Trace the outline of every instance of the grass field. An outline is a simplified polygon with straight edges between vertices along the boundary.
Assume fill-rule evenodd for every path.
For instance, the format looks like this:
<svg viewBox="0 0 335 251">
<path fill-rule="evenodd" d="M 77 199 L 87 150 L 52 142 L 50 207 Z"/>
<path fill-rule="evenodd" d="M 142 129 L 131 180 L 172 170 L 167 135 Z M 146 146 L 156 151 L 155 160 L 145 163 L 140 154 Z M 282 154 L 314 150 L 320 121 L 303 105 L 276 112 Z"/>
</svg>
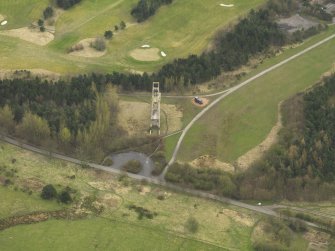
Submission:
<svg viewBox="0 0 335 251">
<path fill-rule="evenodd" d="M 334 39 L 311 51 L 281 67 L 256 80 L 248 86 L 244 87 L 228 97 L 221 102 L 197 122 L 191 129 L 184 140 L 178 158 L 184 161 L 189 161 L 199 156 L 206 154 L 214 155 L 223 161 L 232 162 L 262 141 L 270 131 L 275 124 L 277 120 L 278 105 L 280 101 L 284 100 L 297 93 L 302 91 L 316 83 L 320 78 L 321 75 L 332 68 L 335 61 L 335 54 Z M 310 39 L 300 46 L 286 51 L 277 57 L 267 60 L 256 70 L 247 75 L 242 81 L 256 74 L 266 68 L 298 52 L 321 39 L 334 33 L 333 27 L 326 32 Z"/>
<path fill-rule="evenodd" d="M 43 11 L 48 4 L 49 0 L 2 0 L 0 3 L 0 14 L 4 16 L 8 20 L 8 24 L 4 27 L 1 27 L 0 30 L 7 29 L 19 28 L 24 26 L 28 26 L 31 22 L 36 20 L 41 17 Z"/>
<path fill-rule="evenodd" d="M 33 178 L 37 182 L 48 184 L 54 184 L 58 191 L 67 186 L 77 190 L 74 206 L 87 196 L 92 196 L 106 209 L 98 216 L 92 215 L 86 219 L 73 221 L 55 220 L 29 225 L 13 227 L 0 232 L 0 242 L 5 250 L 22 250 L 23 245 L 27 246 L 25 250 L 36 250 L 40 248 L 51 250 L 62 250 L 76 246 L 83 250 L 91 250 L 97 245 L 97 250 L 107 250 L 104 248 L 118 247 L 122 250 L 177 250 L 217 250 L 219 246 L 221 250 L 252 250 L 250 237 L 253 230 L 253 226 L 261 216 L 252 212 L 224 204 L 172 192 L 159 187 L 130 181 L 126 183 L 109 174 L 89 169 L 83 169 L 74 165 L 40 156 L 4 143 L 0 143 L 0 165 L 5 165 L 10 169 L 15 168 L 17 177 L 13 185 L 5 188 L 0 188 L 1 198 L 5 198 L 6 202 L 0 204 L 1 213 L 0 218 L 4 218 L 15 215 L 21 215 L 36 211 L 46 211 L 55 210 L 64 207 L 55 202 L 46 202 L 39 198 L 40 189 L 29 188 L 33 191 L 31 195 L 21 192 L 20 184 L 26 184 L 25 180 Z M 131 204 L 143 207 L 159 214 L 151 220 L 147 219 L 139 220 L 136 213 L 127 209 Z M 185 222 L 192 215 L 199 223 L 199 230 L 194 234 L 189 233 L 184 227 Z M 164 195 L 165 199 L 161 200 L 157 199 L 158 195 Z M 71 175 L 75 175 L 75 179 L 69 179 Z M 11 162 L 15 156 L 16 162 Z M 18 191 L 13 190 L 17 185 Z"/>
<path fill-rule="evenodd" d="M 51 219 L 44 222 L 27 225 L 19 225 L 0 231 L 0 237 L 1 249 L 6 250 L 128 250 L 234 250 L 253 251 L 252 244 L 254 237 L 262 238 L 254 228 L 265 218 L 255 213 L 229 205 L 173 192 L 159 187 L 127 180 L 120 180 L 113 175 L 91 169 L 83 169 L 77 166 L 35 154 L 4 143 L 0 143 L 0 166 L 6 165 L 8 169 L 16 169 L 16 179 L 13 184 L 8 187 L 0 187 L 0 195 L 4 201 L 0 203 L 0 220 L 11 216 L 22 215 L 36 211 L 45 211 L 56 210 L 65 207 L 53 201 L 44 201 L 39 197 L 40 189 L 31 188 L 32 195 L 21 192 L 20 186 L 25 180 L 30 179 L 48 184 L 54 184 L 58 191 L 62 187 L 69 186 L 77 191 L 74 202 L 72 206 L 80 205 L 83 198 L 89 196 L 94 198 L 96 203 L 104 206 L 103 213 L 96 215 L 91 212 L 87 218 L 76 220 L 61 220 Z M 145 218 L 140 220 L 135 212 L 128 209 L 128 205 L 136 205 L 157 213 L 157 216 L 150 220 Z M 294 234 L 290 250 L 305 250 L 308 243 L 300 234 Z M 185 223 L 190 216 L 194 217 L 199 223 L 198 231 L 192 234 L 185 229 Z M 158 195 L 164 195 L 164 199 L 158 199 Z M 75 175 L 74 179 L 68 179 L 71 175 Z M 14 156 L 17 162 L 11 162 Z M 19 187 L 16 192 L 13 187 Z"/>
<path fill-rule="evenodd" d="M 177 57 L 185 57 L 192 53 L 199 53 L 207 48 L 214 34 L 220 29 L 233 22 L 239 16 L 246 14 L 251 8 L 255 8 L 265 2 L 264 0 L 242 0 L 235 3 L 235 7 L 231 8 L 219 7 L 220 1 L 210 0 L 205 2 L 200 0 L 186 1 L 176 1 L 172 4 L 161 8 L 156 15 L 143 24 L 137 24 L 130 14 L 131 7 L 136 4 L 137 0 L 108 0 L 90 1 L 86 0 L 77 6 L 63 13 L 56 23 L 55 40 L 46 46 L 42 47 L 21 40 L 0 35 L 0 55 L 2 59 L 0 63 L 0 69 L 9 69 L 42 68 L 61 73 L 70 73 L 90 71 L 132 70 L 143 71 L 153 71 L 169 61 Z M 113 29 L 114 25 L 119 24 L 122 19 L 128 24 L 128 29 L 116 33 L 113 39 L 108 45 L 108 52 L 105 56 L 98 58 L 84 58 L 65 54 L 68 48 L 85 38 L 100 36 L 108 29 Z M 18 1 L 11 1 L 0 2 L 0 14 L 8 16 L 8 22 L 13 24 L 0 29 L 15 28 L 28 25 L 41 16 L 43 7 L 47 5 L 47 1 L 23 0 L 30 8 L 17 8 Z M 156 62 L 145 62 L 137 61 L 129 56 L 129 52 L 144 44 L 148 44 L 166 52 L 168 56 Z"/>
<path fill-rule="evenodd" d="M 36 194 L 32 195 L 28 195 L 28 194 L 21 191 L 14 191 L 10 189 L 0 186 L 0 195 L 1 199 L 0 208 L 0 218 L 6 217 L 10 215 L 22 215 L 30 213 L 36 211 L 48 211 L 60 209 L 62 207 L 58 203 L 54 202 L 50 202 L 44 201 Z"/>
<path fill-rule="evenodd" d="M 91 218 L 91 219 L 76 221 L 59 221 L 53 220 L 36 225 L 20 226 L 12 228 L 0 233 L 0 242 L 3 250 L 70 250 L 165 250 L 228 250 L 204 243 L 200 241 L 185 238 L 157 230 L 115 221 L 99 218 Z"/>
</svg>

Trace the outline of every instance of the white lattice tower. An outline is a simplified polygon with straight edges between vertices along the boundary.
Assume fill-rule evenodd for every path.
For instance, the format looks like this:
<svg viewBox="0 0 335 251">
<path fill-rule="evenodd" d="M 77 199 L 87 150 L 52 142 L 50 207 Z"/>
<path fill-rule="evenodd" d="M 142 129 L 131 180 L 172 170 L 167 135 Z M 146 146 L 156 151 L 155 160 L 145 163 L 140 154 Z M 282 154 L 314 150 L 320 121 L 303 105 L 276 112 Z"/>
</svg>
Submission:
<svg viewBox="0 0 335 251">
<path fill-rule="evenodd" d="M 150 132 L 151 135 L 152 129 L 156 128 L 157 130 L 158 128 L 158 132 L 160 135 L 160 108 L 161 94 L 159 90 L 159 82 L 153 82 L 152 95 L 151 117 L 151 121 Z"/>
</svg>

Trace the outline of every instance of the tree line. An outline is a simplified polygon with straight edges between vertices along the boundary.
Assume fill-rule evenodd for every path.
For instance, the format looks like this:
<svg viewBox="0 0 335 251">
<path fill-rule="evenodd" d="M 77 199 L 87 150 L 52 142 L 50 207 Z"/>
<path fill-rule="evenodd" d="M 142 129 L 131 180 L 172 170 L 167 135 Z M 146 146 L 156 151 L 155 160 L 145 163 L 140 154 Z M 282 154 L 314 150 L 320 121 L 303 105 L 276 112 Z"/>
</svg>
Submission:
<svg viewBox="0 0 335 251">
<path fill-rule="evenodd" d="M 137 4 L 131 11 L 131 15 L 136 18 L 137 22 L 142 22 L 146 20 L 151 16 L 155 15 L 155 12 L 163 5 L 171 4 L 173 0 L 140 0 Z"/>
<path fill-rule="evenodd" d="M 16 136 L 24 139 L 33 144 L 48 147 L 72 154 L 91 160 L 100 160 L 113 150 L 123 147 L 127 144 L 127 135 L 117 123 L 118 109 L 118 99 L 115 88 L 107 84 L 102 85 L 90 83 L 88 78 L 77 77 L 67 82 L 60 80 L 55 82 L 43 81 L 38 78 L 30 79 L 24 79 L 0 80 L 0 132 Z M 121 138 L 125 135 L 125 139 Z"/>
<path fill-rule="evenodd" d="M 56 0 L 56 2 L 57 6 L 65 10 L 70 8 L 75 5 L 81 2 L 81 0 Z"/>
</svg>

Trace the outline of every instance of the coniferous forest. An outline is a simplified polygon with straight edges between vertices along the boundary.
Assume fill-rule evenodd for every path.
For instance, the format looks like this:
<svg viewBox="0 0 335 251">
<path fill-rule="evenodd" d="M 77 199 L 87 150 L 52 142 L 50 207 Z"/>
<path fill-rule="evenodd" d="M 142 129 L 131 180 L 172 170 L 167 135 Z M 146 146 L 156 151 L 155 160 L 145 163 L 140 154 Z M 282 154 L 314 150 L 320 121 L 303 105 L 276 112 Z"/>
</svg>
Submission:
<svg viewBox="0 0 335 251">
<path fill-rule="evenodd" d="M 329 199 L 333 197 L 335 190 L 334 179 L 335 181 L 335 129 L 335 75 L 324 79 L 323 83 L 319 85 L 305 94 L 300 94 L 285 102 L 282 107 L 282 111 L 284 118 L 284 127 L 281 132 L 279 143 L 274 146 L 266 155 L 264 159 L 255 164 L 250 173 L 245 175 L 241 180 L 241 197 L 246 198 L 257 197 L 265 199 L 274 198 L 318 200 Z M 251 186 L 255 189 L 249 190 Z"/>
</svg>

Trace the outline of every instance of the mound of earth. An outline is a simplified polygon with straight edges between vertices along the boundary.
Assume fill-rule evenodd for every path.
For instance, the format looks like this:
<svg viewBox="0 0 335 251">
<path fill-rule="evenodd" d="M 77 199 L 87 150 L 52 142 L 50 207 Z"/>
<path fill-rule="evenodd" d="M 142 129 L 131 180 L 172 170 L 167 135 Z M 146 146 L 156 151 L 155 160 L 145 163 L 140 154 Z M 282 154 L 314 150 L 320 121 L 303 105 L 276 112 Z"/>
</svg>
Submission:
<svg viewBox="0 0 335 251">
<path fill-rule="evenodd" d="M 201 98 L 201 99 L 203 102 L 203 104 L 196 103 L 193 97 L 192 99 L 192 103 L 197 106 L 200 107 L 204 107 L 208 105 L 209 101 L 207 98 Z"/>
<path fill-rule="evenodd" d="M 226 172 L 233 173 L 234 173 L 235 169 L 234 166 L 228 163 L 225 163 L 220 161 L 213 156 L 209 155 L 204 155 L 202 156 L 201 156 L 191 162 L 191 165 L 197 168 L 213 168 L 220 169 Z"/>
<path fill-rule="evenodd" d="M 43 46 L 47 44 L 53 40 L 55 36 L 51 33 L 46 31 L 47 32 L 40 32 L 38 28 L 23 27 L 23 28 L 1 31 L 0 34 L 18 38 L 35 44 Z"/>
<path fill-rule="evenodd" d="M 135 59 L 139 61 L 156 61 L 160 60 L 160 50 L 157 48 L 138 48 L 130 52 L 130 56 Z"/>
<path fill-rule="evenodd" d="M 106 54 L 107 50 L 101 51 L 99 51 L 91 47 L 90 44 L 97 38 L 88 38 L 80 41 L 77 45 L 82 45 L 82 49 L 80 50 L 76 50 L 69 53 L 69 55 L 84 57 L 90 58 L 99 57 L 100 57 Z"/>
</svg>

